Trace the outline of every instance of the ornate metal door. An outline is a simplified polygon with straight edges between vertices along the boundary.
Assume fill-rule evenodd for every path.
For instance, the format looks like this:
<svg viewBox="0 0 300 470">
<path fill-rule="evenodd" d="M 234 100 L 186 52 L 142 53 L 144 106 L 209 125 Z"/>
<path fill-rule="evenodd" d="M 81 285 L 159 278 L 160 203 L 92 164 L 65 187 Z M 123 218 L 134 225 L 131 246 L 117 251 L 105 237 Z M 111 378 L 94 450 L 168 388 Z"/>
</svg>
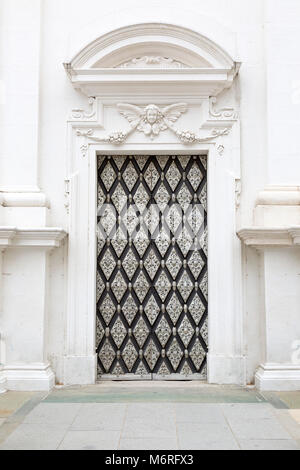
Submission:
<svg viewBox="0 0 300 470">
<path fill-rule="evenodd" d="M 97 295 L 97 336 L 98 376 L 102 379 L 206 379 L 206 357 L 208 346 L 207 316 L 208 311 L 207 260 L 207 191 L 206 158 L 199 156 L 165 156 L 100 156 L 98 163 L 98 254 Z"/>
</svg>

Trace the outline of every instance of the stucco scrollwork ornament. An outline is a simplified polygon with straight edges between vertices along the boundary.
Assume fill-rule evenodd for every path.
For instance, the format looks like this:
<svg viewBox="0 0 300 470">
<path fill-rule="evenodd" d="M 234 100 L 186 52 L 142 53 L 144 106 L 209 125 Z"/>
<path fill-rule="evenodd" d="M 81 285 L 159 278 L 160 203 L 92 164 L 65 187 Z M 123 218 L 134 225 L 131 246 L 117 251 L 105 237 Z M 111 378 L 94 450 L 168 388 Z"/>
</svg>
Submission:
<svg viewBox="0 0 300 470">
<path fill-rule="evenodd" d="M 94 120 L 95 117 L 96 119 L 97 109 L 97 103 L 95 98 L 94 97 L 90 97 L 88 102 L 90 110 L 86 112 L 85 110 L 78 108 L 72 110 L 70 120 L 73 121 L 89 121 Z"/>
<path fill-rule="evenodd" d="M 119 145 L 125 142 L 129 136 L 135 131 L 143 132 L 147 136 L 149 136 L 152 140 L 162 132 L 168 129 L 175 134 L 180 141 L 184 144 L 191 144 L 212 141 L 221 136 L 229 135 L 229 127 L 212 129 L 210 134 L 202 136 L 190 130 L 179 130 L 174 124 L 187 110 L 187 103 L 178 103 L 170 105 L 161 109 L 156 104 L 150 104 L 143 108 L 135 105 L 120 102 L 117 106 L 121 115 L 125 117 L 130 124 L 130 129 L 126 131 L 117 131 L 105 136 L 97 137 L 93 135 L 93 130 L 90 135 L 85 131 L 79 131 L 78 135 L 89 137 L 91 141 L 100 142 L 104 142 Z"/>
<path fill-rule="evenodd" d="M 238 114 L 235 109 L 231 107 L 227 107 L 221 108 L 216 110 L 214 106 L 217 102 L 217 98 L 215 97 L 211 97 L 209 101 L 209 111 L 211 119 L 218 120 L 230 120 L 234 121 L 238 119 Z"/>
</svg>

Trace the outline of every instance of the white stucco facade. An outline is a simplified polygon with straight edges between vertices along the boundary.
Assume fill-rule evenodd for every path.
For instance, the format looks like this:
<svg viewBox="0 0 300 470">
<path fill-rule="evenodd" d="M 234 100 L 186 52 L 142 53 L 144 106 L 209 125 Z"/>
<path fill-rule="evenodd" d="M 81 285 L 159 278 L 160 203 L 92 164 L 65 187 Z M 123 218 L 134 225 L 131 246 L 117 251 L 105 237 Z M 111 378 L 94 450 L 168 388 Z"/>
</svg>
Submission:
<svg viewBox="0 0 300 470">
<path fill-rule="evenodd" d="M 60 0 L 0 0 L 0 375 L 0 390 L 48 390 L 56 384 L 91 384 L 96 382 L 96 356 L 95 352 L 97 155 L 160 154 L 208 155 L 208 209 L 209 334 L 208 379 L 209 383 L 246 385 L 255 383 L 261 390 L 300 390 L 300 118 L 300 60 L 298 50 L 300 39 L 300 6 L 298 0 L 190 0 L 140 3 L 136 1 Z M 155 103 L 158 107 L 185 102 L 187 110 L 176 123 L 177 132 L 169 128 L 152 140 L 141 132 L 135 132 L 116 106 L 123 102 L 143 106 Z M 187 68 L 119 67 L 133 59 L 153 54 L 187 64 Z M 185 142 L 180 130 L 194 135 L 193 142 Z M 114 140 L 115 132 L 123 132 L 121 141 L 117 147 Z"/>
</svg>

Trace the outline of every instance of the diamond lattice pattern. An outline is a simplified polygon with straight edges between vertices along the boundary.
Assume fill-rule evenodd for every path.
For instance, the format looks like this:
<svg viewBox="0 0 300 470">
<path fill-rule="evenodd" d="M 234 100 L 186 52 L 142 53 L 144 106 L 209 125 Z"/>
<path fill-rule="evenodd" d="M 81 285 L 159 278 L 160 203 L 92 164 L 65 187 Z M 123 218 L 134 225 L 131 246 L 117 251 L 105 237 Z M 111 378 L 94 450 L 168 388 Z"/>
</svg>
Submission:
<svg viewBox="0 0 300 470">
<path fill-rule="evenodd" d="M 152 377 L 163 378 L 176 374 L 186 377 L 205 378 L 208 343 L 207 228 L 207 191 L 206 162 L 204 157 L 184 156 L 100 156 L 98 163 L 98 210 L 101 236 L 98 241 L 97 306 L 97 346 L 99 378 L 119 379 L 123 377 L 147 379 Z"/>
</svg>

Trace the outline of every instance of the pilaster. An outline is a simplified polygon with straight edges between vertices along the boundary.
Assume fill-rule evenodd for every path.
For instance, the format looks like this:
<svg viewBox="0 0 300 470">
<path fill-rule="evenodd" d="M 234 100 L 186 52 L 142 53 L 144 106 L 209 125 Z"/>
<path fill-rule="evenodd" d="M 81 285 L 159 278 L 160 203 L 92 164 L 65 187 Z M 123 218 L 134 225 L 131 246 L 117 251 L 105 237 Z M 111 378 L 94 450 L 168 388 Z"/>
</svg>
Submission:
<svg viewBox="0 0 300 470">
<path fill-rule="evenodd" d="M 293 227 L 256 227 L 240 230 L 238 234 L 246 246 L 259 250 L 261 261 L 261 270 L 260 274 L 263 309 L 261 313 L 261 327 L 264 355 L 261 359 L 261 364 L 258 369 L 255 378 L 256 386 L 261 390 L 277 391 L 300 390 L 300 356 L 299 352 L 300 336 L 299 314 L 300 294 L 299 268 L 300 264 L 300 226 Z"/>
<path fill-rule="evenodd" d="M 49 277 L 48 268 L 49 255 L 53 249 L 60 246 L 66 236 L 65 232 L 60 229 L 25 229 L 13 228 L 9 230 L 0 227 L 0 243 L 6 247 L 5 257 L 3 261 L 2 290 L 4 296 L 2 300 L 2 311 L 0 328 L 1 334 L 2 356 L 5 351 L 5 357 L 1 358 L 2 362 L 1 382 L 5 381 L 7 390 L 26 390 L 30 391 L 43 390 L 49 391 L 54 385 L 55 378 L 48 362 L 47 340 L 48 294 Z"/>
<path fill-rule="evenodd" d="M 39 180 L 40 100 L 40 83 L 41 27 L 43 11 L 43 0 L 35 0 L 20 2 L 16 0 L 2 0 L 1 7 L 0 32 L 3 37 L 0 41 L 0 58 L 1 80 L 3 84 L 4 98 L 0 104 L 1 110 L 0 143 L 0 201 L 1 225 L 38 226 L 47 226 L 47 219 L 49 204 L 40 189 Z"/>
</svg>

